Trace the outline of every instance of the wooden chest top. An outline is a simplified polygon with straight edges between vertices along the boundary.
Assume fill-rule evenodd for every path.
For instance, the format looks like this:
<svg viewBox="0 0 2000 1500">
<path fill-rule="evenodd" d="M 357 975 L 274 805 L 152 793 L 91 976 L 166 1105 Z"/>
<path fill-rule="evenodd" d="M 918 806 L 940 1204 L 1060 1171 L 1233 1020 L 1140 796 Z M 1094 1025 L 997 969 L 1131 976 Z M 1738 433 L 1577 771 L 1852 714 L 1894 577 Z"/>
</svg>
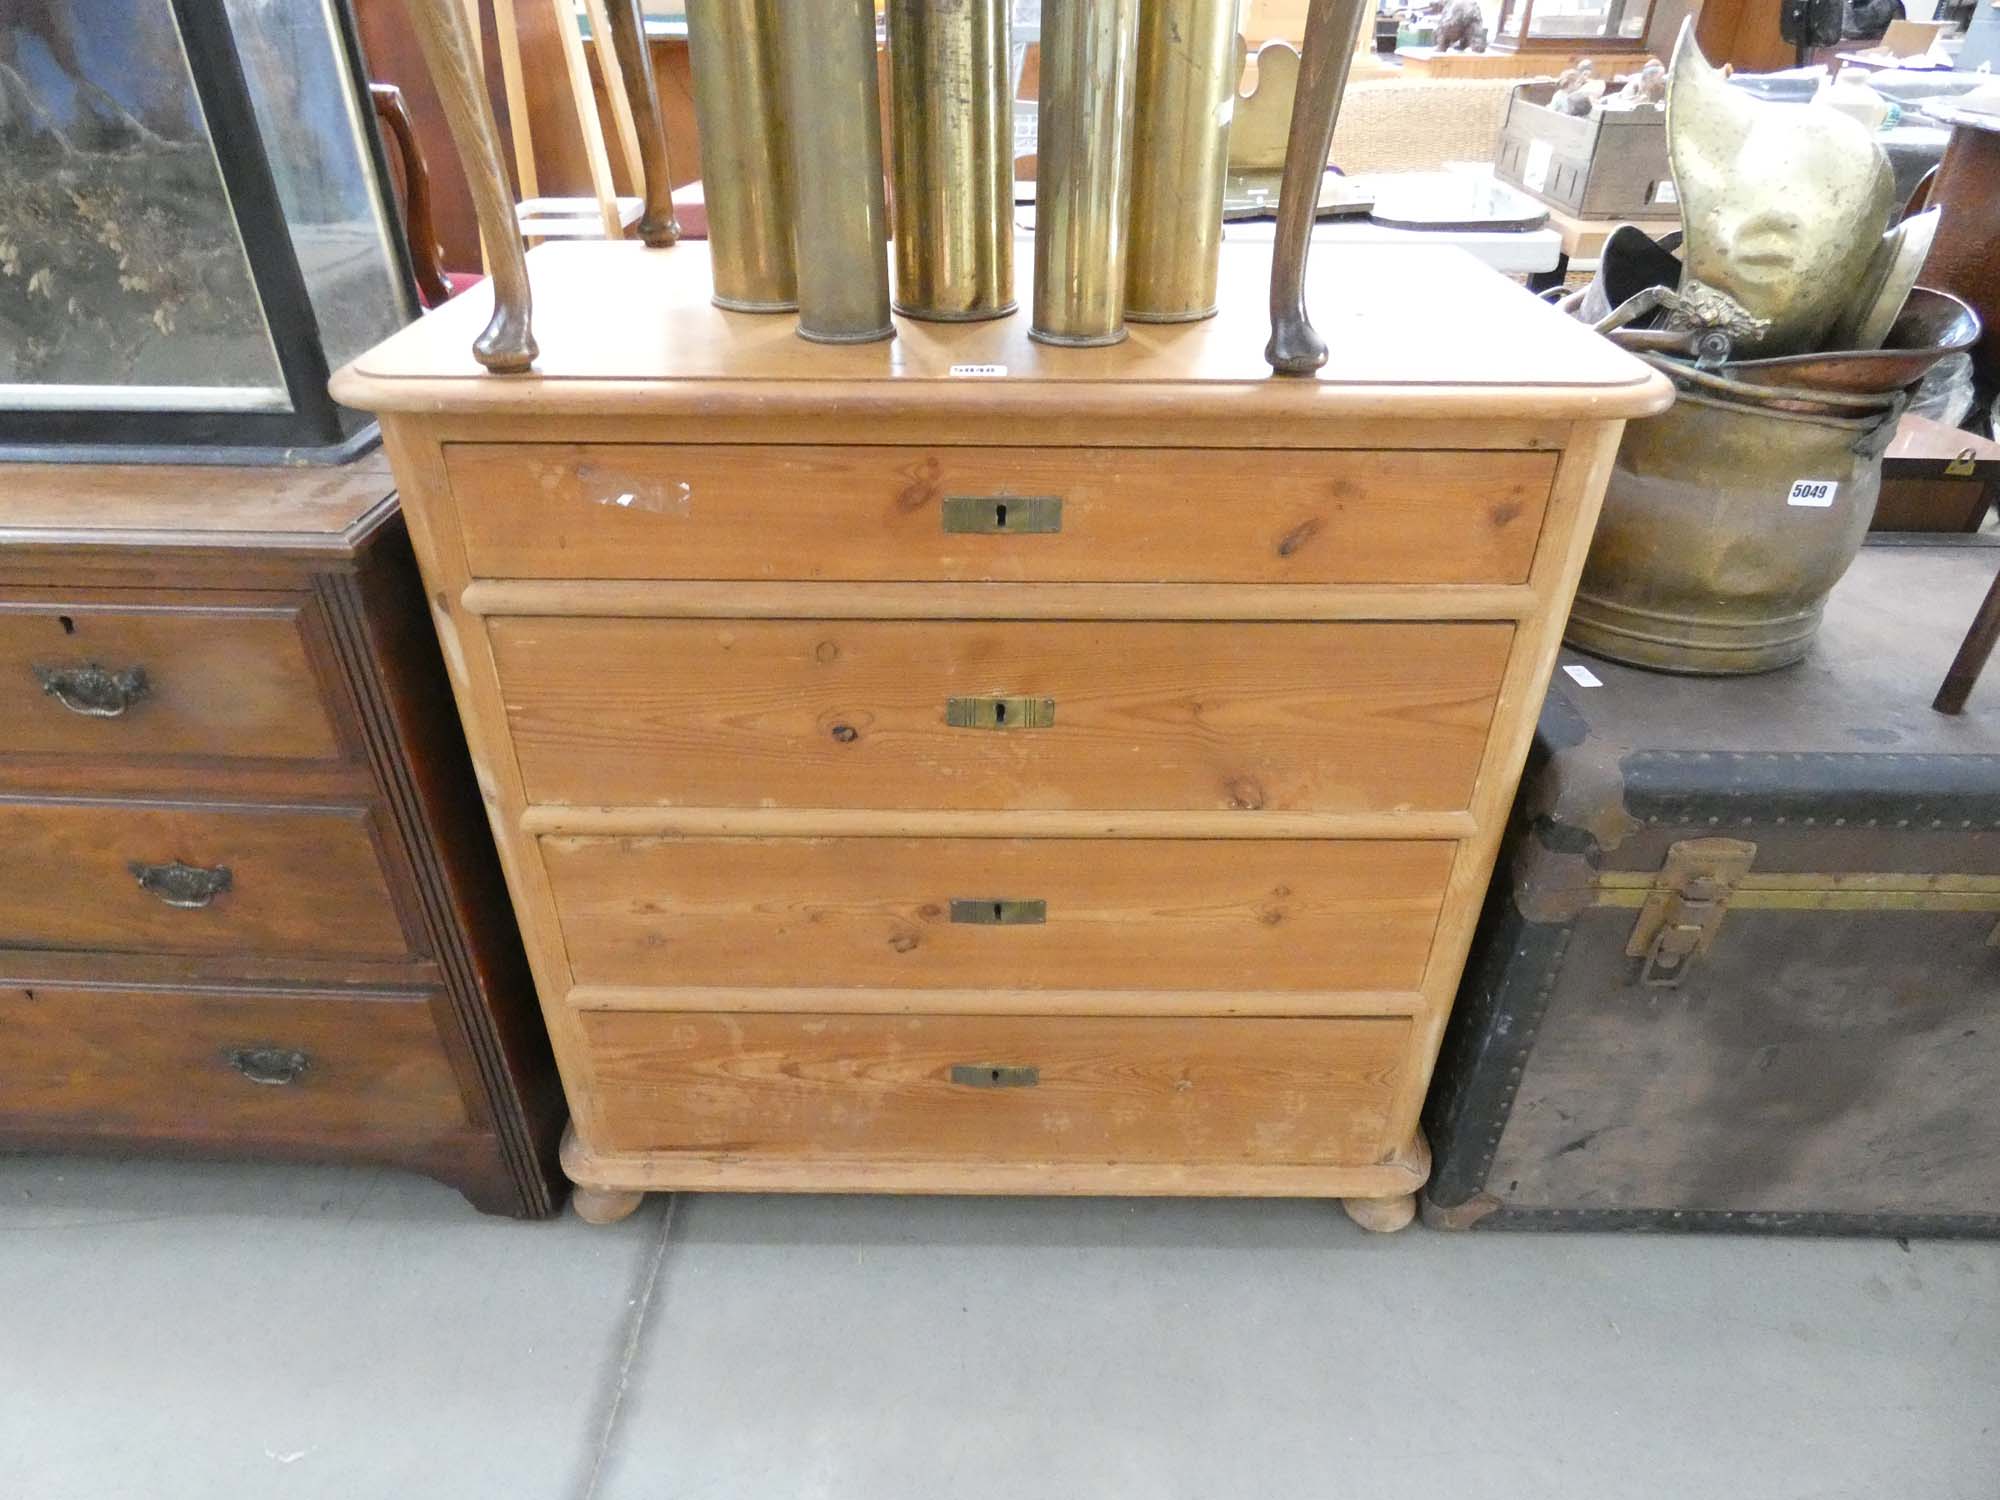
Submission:
<svg viewBox="0 0 2000 1500">
<path fill-rule="evenodd" d="M 1501 417 L 1619 419 L 1663 410 L 1672 394 L 1665 378 L 1461 252 L 1445 247 L 1323 247 L 1312 261 L 1308 304 L 1333 353 L 1316 378 L 1273 377 L 1262 355 L 1268 331 L 1269 246 L 1224 246 L 1219 315 L 1198 324 L 1132 326 L 1126 342 L 1102 349 L 1049 348 L 1029 340 L 1025 315 L 966 325 L 897 319 L 897 338 L 863 346 L 827 346 L 800 341 L 791 316 L 730 313 L 712 306 L 707 246 L 696 241 L 657 251 L 629 242 L 549 243 L 529 256 L 539 357 L 531 374 L 501 378 L 483 373 L 469 350 L 490 311 L 490 294 L 473 291 L 371 350 L 334 377 L 333 392 L 346 404 L 383 413 L 669 414 L 862 417 L 875 410 L 915 419 L 970 419 L 995 426 L 1023 414 L 1133 419 L 1194 406 L 1205 419 L 1310 424 L 1392 414 L 1404 418 Z M 1012 442 L 1042 441 L 1036 433 L 1015 431 Z"/>
</svg>

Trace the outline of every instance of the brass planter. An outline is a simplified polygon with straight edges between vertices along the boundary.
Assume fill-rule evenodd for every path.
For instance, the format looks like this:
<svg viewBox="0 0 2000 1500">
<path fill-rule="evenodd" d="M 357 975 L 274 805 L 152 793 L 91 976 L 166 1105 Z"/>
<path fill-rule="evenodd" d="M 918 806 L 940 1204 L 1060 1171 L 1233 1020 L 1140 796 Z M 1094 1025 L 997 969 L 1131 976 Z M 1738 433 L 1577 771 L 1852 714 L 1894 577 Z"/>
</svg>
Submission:
<svg viewBox="0 0 2000 1500">
<path fill-rule="evenodd" d="M 789 150 L 780 95 L 775 29 L 776 0 L 686 0 L 694 99 L 699 129 L 715 304 L 728 309 L 750 312 L 792 311 L 798 307 L 793 240 L 793 199 Z"/>
<path fill-rule="evenodd" d="M 1237 84 L 1236 24 L 1239 0 L 1154 0 L 1143 9 L 1138 32 L 1134 138 L 1125 317 L 1142 322 L 1193 322 L 1215 314 L 1229 130 Z"/>
<path fill-rule="evenodd" d="M 1565 638 L 1581 650 L 1637 666 L 1704 675 L 1765 672 L 1798 661 L 1808 651 L 1827 597 L 1859 552 L 1879 495 L 1882 457 L 1903 407 L 1899 397 L 1866 414 L 1834 415 L 1780 409 L 1756 388 L 1710 377 L 1699 392 L 1684 389 L 1669 412 L 1627 425 Z"/>
<path fill-rule="evenodd" d="M 874 10 L 871 0 L 778 0 L 776 7 L 780 63 L 796 205 L 795 232 L 800 336 L 820 343 L 860 343 L 892 337 Z"/>
<path fill-rule="evenodd" d="M 896 311 L 922 320 L 971 321 L 1002 317 L 1014 310 L 1012 115 L 1008 49 L 1008 0 L 890 0 L 888 7 L 892 111 L 891 126 Z"/>
<path fill-rule="evenodd" d="M 1035 277 L 1030 338 L 1049 344 L 1080 346 L 1115 344 L 1125 338 L 1124 310 L 1138 0 L 1045 0 L 1042 21 L 1037 157 Z"/>
</svg>

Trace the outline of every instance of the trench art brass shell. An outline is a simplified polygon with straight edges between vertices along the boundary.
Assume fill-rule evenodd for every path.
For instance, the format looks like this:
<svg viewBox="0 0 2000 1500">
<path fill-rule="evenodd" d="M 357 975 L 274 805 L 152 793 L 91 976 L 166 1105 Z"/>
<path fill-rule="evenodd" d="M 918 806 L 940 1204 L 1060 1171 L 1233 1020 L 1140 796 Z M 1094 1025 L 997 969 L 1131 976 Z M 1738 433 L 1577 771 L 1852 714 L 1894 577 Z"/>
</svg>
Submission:
<svg viewBox="0 0 2000 1500">
<path fill-rule="evenodd" d="M 1198 321 L 1215 313 L 1229 134 L 1241 61 L 1236 38 L 1236 0 L 1152 0 L 1142 8 L 1137 41 L 1134 138 L 1125 316 L 1136 322 Z"/>
<path fill-rule="evenodd" d="M 704 176 L 703 187 L 716 306 L 743 312 L 794 311 L 798 305 L 794 256 L 792 166 L 780 90 L 775 11 L 779 0 L 686 0 L 690 62 Z"/>
<path fill-rule="evenodd" d="M 1014 229 L 1013 127 L 1009 64 L 1009 0 L 891 0 L 887 8 L 891 82 L 891 162 L 894 212 L 895 310 L 908 316 L 934 321 L 976 321 L 1004 316 L 1014 310 Z"/>
<path fill-rule="evenodd" d="M 1034 290 L 1030 337 L 1042 343 L 1067 346 L 1097 346 L 1123 341 L 1134 108 L 1133 80 L 1139 0 L 1044 0 L 1038 114 Z"/>
<path fill-rule="evenodd" d="M 892 337 L 885 200 L 878 90 L 874 7 L 870 0 L 780 0 L 776 8 L 781 71 L 792 159 L 800 337 L 819 343 L 862 343 Z"/>
</svg>

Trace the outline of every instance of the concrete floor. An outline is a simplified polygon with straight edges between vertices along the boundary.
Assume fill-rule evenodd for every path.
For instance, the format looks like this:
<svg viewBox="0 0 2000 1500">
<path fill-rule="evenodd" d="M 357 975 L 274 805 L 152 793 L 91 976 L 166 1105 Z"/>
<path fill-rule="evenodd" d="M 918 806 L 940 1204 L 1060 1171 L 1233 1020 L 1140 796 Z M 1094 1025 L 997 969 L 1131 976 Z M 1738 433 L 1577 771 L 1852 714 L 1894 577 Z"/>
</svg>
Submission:
<svg viewBox="0 0 2000 1500">
<path fill-rule="evenodd" d="M 9 1500 L 375 1500 L 849 1500 L 1289 1500 L 1306 1497 L 1646 1500 L 1650 1497 L 1991 1499 L 2000 1493 L 2000 1244 L 1442 1235 L 1363 1236 L 1331 1204 L 682 1197 L 608 1228 L 483 1220 L 446 1189 L 402 1173 L 0 1157 L 0 1495 Z"/>
</svg>

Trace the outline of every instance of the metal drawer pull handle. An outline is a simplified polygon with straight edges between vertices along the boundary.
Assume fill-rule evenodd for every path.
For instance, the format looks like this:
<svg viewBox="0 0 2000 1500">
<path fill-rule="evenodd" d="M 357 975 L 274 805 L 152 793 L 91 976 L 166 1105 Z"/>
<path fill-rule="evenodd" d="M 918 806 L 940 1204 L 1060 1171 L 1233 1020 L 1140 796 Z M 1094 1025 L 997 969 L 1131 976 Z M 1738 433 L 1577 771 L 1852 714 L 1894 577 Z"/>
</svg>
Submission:
<svg viewBox="0 0 2000 1500">
<path fill-rule="evenodd" d="M 950 1074 L 951 1082 L 956 1085 L 977 1088 L 1020 1088 L 1037 1086 L 1039 1082 L 1039 1070 L 1036 1066 L 1018 1065 L 958 1064 L 951 1067 Z"/>
<path fill-rule="evenodd" d="M 986 898 L 957 898 L 950 901 L 950 919 L 953 923 L 976 925 L 1040 925 L 1046 922 L 1046 902 L 1042 900 L 1005 900 Z"/>
<path fill-rule="evenodd" d="M 232 871 L 226 866 L 202 868 L 175 861 L 163 864 L 130 863 L 129 868 L 141 888 L 169 906 L 185 909 L 206 908 L 221 894 L 231 889 L 233 881 Z"/>
<path fill-rule="evenodd" d="M 46 693 L 71 712 L 87 717 L 114 718 L 124 715 L 147 695 L 149 683 L 145 669 L 137 666 L 115 673 L 95 663 L 63 667 L 34 666 L 33 670 Z"/>
<path fill-rule="evenodd" d="M 296 1083 L 310 1067 L 310 1058 L 302 1051 L 267 1045 L 230 1049 L 224 1055 L 230 1065 L 253 1083 L 266 1086 L 283 1086 Z"/>
<path fill-rule="evenodd" d="M 942 505 L 942 523 L 944 532 L 952 534 L 1051 534 L 1061 532 L 1063 501 L 1058 496 L 986 496 L 953 495 L 944 497 Z"/>
<path fill-rule="evenodd" d="M 946 702 L 946 722 L 949 727 L 1007 730 L 1054 727 L 1056 702 L 1051 698 L 1013 696 L 1009 697 L 950 697 Z"/>
</svg>

